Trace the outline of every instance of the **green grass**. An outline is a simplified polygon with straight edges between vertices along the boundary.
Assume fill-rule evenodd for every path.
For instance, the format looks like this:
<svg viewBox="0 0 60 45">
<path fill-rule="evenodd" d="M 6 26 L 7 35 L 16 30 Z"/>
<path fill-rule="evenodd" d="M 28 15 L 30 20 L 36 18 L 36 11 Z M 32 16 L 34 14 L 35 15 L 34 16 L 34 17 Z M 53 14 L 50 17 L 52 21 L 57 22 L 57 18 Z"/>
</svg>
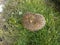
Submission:
<svg viewBox="0 0 60 45">
<path fill-rule="evenodd" d="M 6 19 L 7 22 L 5 23 L 8 23 L 7 27 L 8 25 L 8 30 L 12 32 L 8 35 L 12 35 L 13 38 L 15 35 L 16 40 L 17 39 L 14 43 L 13 45 L 60 45 L 59 41 L 60 43 L 60 41 L 57 40 L 60 40 L 59 38 L 60 38 L 59 36 L 60 28 L 59 29 L 60 25 L 60 21 L 59 17 L 60 19 L 59 12 L 56 12 L 52 7 L 47 5 L 45 1 L 46 0 L 8 0 L 8 3 L 7 3 L 5 8 L 4 9 L 3 15 Z M 44 16 L 46 20 L 46 24 L 45 27 L 38 31 L 34 32 L 32 32 L 24 28 L 22 24 L 22 16 L 25 15 L 23 14 L 27 12 L 38 13 L 43 15 Z M 18 14 L 21 12 L 22 12 L 22 14 Z M 15 30 L 13 32 L 10 30 Z M 15 3 L 16 3 L 16 4 L 15 5 Z M 57 19 L 56 20 L 56 18 L 57 18 Z M 16 32 L 17 32 L 17 33 L 16 34 Z"/>
</svg>

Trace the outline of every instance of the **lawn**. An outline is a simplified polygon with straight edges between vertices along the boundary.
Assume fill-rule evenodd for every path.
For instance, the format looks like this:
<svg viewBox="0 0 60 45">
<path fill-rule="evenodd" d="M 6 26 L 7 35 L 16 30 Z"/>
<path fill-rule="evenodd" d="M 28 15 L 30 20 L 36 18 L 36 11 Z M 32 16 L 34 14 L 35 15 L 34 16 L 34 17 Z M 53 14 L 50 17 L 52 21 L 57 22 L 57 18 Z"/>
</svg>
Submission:
<svg viewBox="0 0 60 45">
<path fill-rule="evenodd" d="M 5 5 L 4 10 L 2 14 L 3 16 L 6 20 L 7 21 L 3 24 L 6 26 L 3 30 L 4 34 L 2 35 L 4 36 L 6 41 L 11 45 L 60 45 L 60 12 L 56 11 L 53 6 L 54 6 L 54 4 L 53 2 L 51 6 L 50 4 L 52 3 L 46 2 L 48 0 L 8 0 L 6 4 Z M 23 14 L 27 12 L 38 13 L 43 15 L 45 17 L 46 23 L 45 27 L 39 30 L 40 31 L 34 31 L 34 32 L 27 30 L 29 29 L 24 28 L 23 24 L 22 23 L 22 16 L 25 15 Z"/>
</svg>

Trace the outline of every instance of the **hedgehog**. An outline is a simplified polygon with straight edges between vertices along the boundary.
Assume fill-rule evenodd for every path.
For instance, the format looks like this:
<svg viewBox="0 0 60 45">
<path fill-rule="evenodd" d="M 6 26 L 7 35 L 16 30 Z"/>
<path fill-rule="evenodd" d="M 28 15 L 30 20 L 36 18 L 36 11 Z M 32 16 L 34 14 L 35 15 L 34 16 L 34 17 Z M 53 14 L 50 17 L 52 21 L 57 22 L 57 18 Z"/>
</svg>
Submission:
<svg viewBox="0 0 60 45">
<path fill-rule="evenodd" d="M 36 14 L 28 12 L 29 13 L 26 13 L 24 14 L 22 19 L 22 23 L 24 27 L 25 28 L 31 31 L 38 31 L 38 30 L 43 28 L 45 26 L 46 20 L 45 22 L 45 17 L 44 16 L 40 14 Z"/>
</svg>

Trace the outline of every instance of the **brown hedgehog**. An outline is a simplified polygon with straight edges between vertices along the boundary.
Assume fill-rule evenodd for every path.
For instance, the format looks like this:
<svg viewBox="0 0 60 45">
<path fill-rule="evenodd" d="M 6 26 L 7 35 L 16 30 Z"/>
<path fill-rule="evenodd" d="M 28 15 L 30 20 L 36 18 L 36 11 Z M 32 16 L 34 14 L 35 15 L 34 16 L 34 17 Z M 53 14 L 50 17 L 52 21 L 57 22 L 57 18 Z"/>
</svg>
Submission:
<svg viewBox="0 0 60 45">
<path fill-rule="evenodd" d="M 46 23 L 44 16 L 40 14 L 27 13 L 23 15 L 23 26 L 31 31 L 36 31 L 43 28 L 45 25 L 45 21 Z"/>
</svg>

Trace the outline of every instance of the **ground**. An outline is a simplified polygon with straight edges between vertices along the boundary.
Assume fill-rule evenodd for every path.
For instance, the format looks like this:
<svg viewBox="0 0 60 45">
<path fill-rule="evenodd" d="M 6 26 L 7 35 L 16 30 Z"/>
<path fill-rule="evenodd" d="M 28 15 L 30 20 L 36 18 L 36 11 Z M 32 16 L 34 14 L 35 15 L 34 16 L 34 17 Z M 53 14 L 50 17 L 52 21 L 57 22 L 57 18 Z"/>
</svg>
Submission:
<svg viewBox="0 0 60 45">
<path fill-rule="evenodd" d="M 60 12 L 56 11 L 53 6 L 54 6 L 54 4 L 53 2 L 51 6 L 51 3 L 47 2 L 46 1 L 48 0 L 44 1 L 46 0 L 8 0 L 6 4 L 5 5 L 4 10 L 2 14 L 2 16 L 5 18 L 6 22 L 5 20 L 3 27 L 5 28 L 2 28 L 0 32 L 1 34 L 0 38 L 1 37 L 3 36 L 5 40 L 5 42 L 10 43 L 7 45 L 60 45 L 60 18 L 59 20 L 60 16 L 60 14 L 59 16 Z M 38 31 L 32 32 L 24 28 L 24 26 L 22 24 L 22 16 L 25 15 L 23 14 L 27 12 L 38 13 L 43 15 L 45 17 L 46 23 L 45 27 Z"/>
</svg>

